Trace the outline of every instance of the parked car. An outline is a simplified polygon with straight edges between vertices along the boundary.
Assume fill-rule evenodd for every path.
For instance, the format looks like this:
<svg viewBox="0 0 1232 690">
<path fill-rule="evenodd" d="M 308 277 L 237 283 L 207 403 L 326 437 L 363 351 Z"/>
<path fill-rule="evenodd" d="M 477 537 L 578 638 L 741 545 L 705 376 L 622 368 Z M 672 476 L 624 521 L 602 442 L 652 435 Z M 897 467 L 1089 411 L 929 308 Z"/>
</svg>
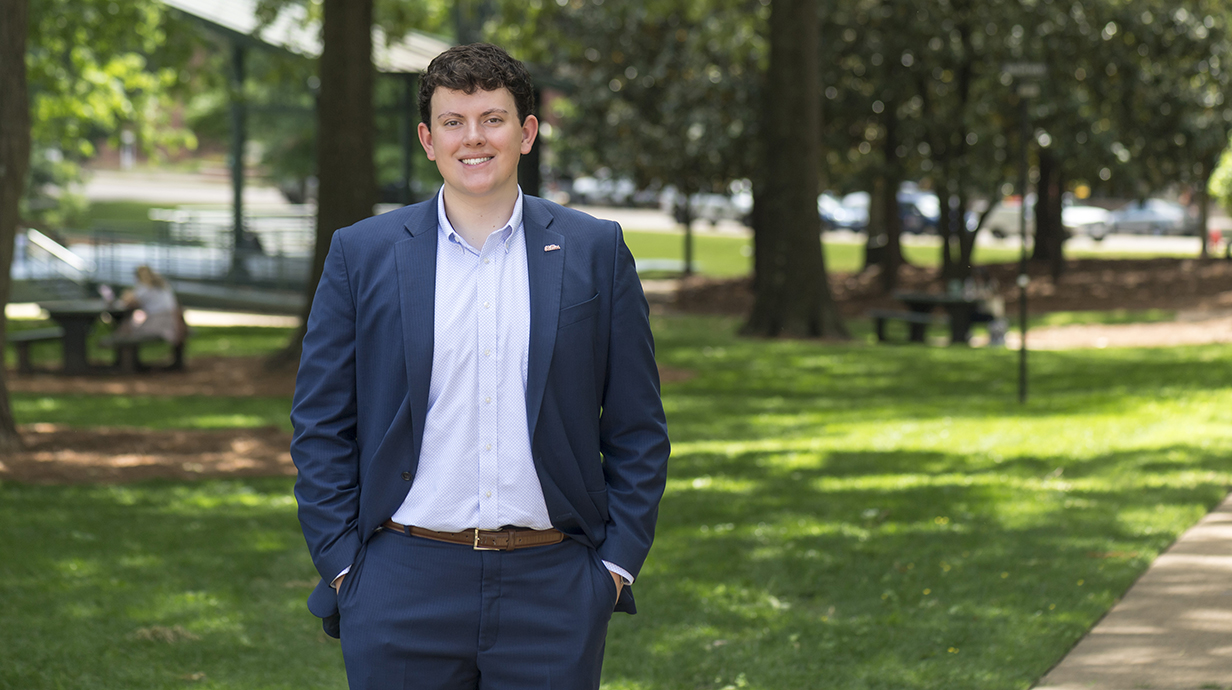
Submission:
<svg viewBox="0 0 1232 690">
<path fill-rule="evenodd" d="M 727 194 L 713 193 L 695 193 L 689 197 L 692 215 L 695 220 L 704 220 L 715 226 L 720 220 L 734 220 L 746 224 L 750 224 L 753 201 L 751 185 L 747 180 L 736 180 L 729 184 Z M 673 185 L 666 186 L 660 196 L 660 208 L 674 217 L 677 222 L 683 222 L 682 196 Z"/>
<path fill-rule="evenodd" d="M 1062 225 L 1071 235 L 1085 234 L 1101 241 L 1109 232 L 1109 211 L 1100 207 L 1080 205 L 1065 205 L 1062 209 Z M 983 229 L 996 238 L 1017 237 L 1021 232 L 1021 202 L 1018 196 L 1004 198 L 996 204 L 984 222 Z M 1035 236 L 1035 194 L 1027 194 L 1026 230 L 1029 236 Z M 968 225 L 973 227 L 979 216 L 975 212 Z"/>
<path fill-rule="evenodd" d="M 1108 222 L 1111 232 L 1136 234 L 1171 235 L 1179 235 L 1192 234 L 1197 222 L 1183 205 L 1161 199 L 1153 198 L 1142 201 L 1135 201 L 1113 211 L 1110 215 Z"/>
<path fill-rule="evenodd" d="M 900 223 L 903 232 L 917 234 L 937 232 L 940 214 L 940 203 L 937 195 L 930 192 L 924 192 L 905 186 L 897 195 Z M 843 197 L 842 203 L 855 218 L 853 228 L 863 228 L 868 224 L 870 195 L 866 192 L 853 192 Z"/>
<path fill-rule="evenodd" d="M 870 196 L 868 192 L 859 191 L 847 194 L 841 198 L 841 204 L 847 211 L 851 220 L 853 229 L 862 229 L 867 226 L 869 215 Z"/>
<path fill-rule="evenodd" d="M 1097 241 L 1102 241 L 1110 231 L 1109 227 L 1110 211 L 1099 207 L 1080 205 L 1071 205 L 1062 208 L 1062 225 L 1073 235 L 1087 235 Z"/>
<path fill-rule="evenodd" d="M 899 210 L 902 230 L 913 234 L 934 233 L 938 232 L 940 216 L 940 202 L 937 195 L 929 192 L 913 192 L 899 191 L 898 196 Z"/>
<path fill-rule="evenodd" d="M 996 203 L 984 221 L 982 229 L 997 239 L 1003 239 L 1012 236 L 1019 236 L 1021 232 L 1021 217 L 1022 205 L 1020 196 L 1010 196 L 1002 199 Z M 1027 234 L 1033 236 L 1035 231 L 1034 204 L 1035 195 L 1030 193 L 1027 198 Z M 978 208 L 974 211 L 976 215 L 974 220 L 978 223 L 978 214 L 984 211 Z"/>
<path fill-rule="evenodd" d="M 858 213 L 844 205 L 841 200 L 827 192 L 818 196 L 818 210 L 823 230 L 832 230 L 836 229 L 855 230 L 861 229 L 867 223 L 867 208 L 862 219 Z"/>
<path fill-rule="evenodd" d="M 573 182 L 570 194 L 570 199 L 572 203 L 591 205 L 625 206 L 630 204 L 633 196 L 636 191 L 636 186 L 633 181 L 627 178 L 614 178 L 601 172 L 595 176 L 585 176 L 576 178 Z"/>
</svg>

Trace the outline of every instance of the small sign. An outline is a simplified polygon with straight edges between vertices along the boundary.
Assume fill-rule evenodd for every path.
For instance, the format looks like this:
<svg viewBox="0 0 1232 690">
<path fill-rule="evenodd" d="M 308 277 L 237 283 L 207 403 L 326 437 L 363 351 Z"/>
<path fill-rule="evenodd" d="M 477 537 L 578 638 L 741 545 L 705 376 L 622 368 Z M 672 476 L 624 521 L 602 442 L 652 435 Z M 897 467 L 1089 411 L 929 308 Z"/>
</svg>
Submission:
<svg viewBox="0 0 1232 690">
<path fill-rule="evenodd" d="M 1046 74 L 1046 65 L 1042 63 L 1024 62 L 1017 62 L 1003 64 L 1003 72 L 1015 78 L 1043 78 Z"/>
</svg>

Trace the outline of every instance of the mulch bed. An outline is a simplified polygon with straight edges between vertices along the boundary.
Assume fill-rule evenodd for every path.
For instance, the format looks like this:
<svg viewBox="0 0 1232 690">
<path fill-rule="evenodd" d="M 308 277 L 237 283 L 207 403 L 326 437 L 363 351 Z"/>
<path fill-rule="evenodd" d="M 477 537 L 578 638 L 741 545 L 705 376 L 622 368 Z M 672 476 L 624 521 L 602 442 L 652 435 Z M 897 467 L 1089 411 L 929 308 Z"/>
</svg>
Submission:
<svg viewBox="0 0 1232 690">
<path fill-rule="evenodd" d="M 212 430 L 157 430 L 98 427 L 79 429 L 47 424 L 34 424 L 20 428 L 26 449 L 0 458 L 0 478 L 34 484 L 89 484 L 129 482 L 153 479 L 181 480 L 222 477 L 294 476 L 295 472 L 288 449 L 291 434 L 274 428 Z"/>
<path fill-rule="evenodd" d="M 1175 310 L 1227 309 L 1232 306 L 1232 262 L 1221 260 L 1154 258 L 1150 259 L 1081 259 L 1068 262 L 1061 278 L 1054 282 L 1043 267 L 1032 265 L 1030 271 L 1032 279 L 1028 289 L 1028 303 L 1030 312 L 1132 310 L 1160 309 Z M 683 312 L 738 315 L 748 314 L 753 302 L 750 278 L 720 279 L 694 277 L 685 281 L 670 307 Z M 857 317 L 874 308 L 901 308 L 901 304 L 883 292 L 879 270 L 875 269 L 855 274 L 838 273 L 830 276 L 830 288 L 841 313 L 847 317 Z M 905 291 L 942 291 L 939 269 L 903 266 L 897 289 Z M 1017 303 L 1017 263 L 987 265 L 983 267 L 1009 306 Z"/>
<path fill-rule="evenodd" d="M 66 376 L 48 371 L 25 375 L 8 372 L 6 379 L 8 390 L 14 392 L 61 394 L 121 395 L 281 397 L 290 396 L 294 393 L 295 368 L 291 367 L 272 371 L 266 369 L 262 357 L 192 357 L 190 342 L 186 367 L 183 371 L 151 370 L 135 376 L 108 372 L 103 372 L 77 376 Z"/>
</svg>

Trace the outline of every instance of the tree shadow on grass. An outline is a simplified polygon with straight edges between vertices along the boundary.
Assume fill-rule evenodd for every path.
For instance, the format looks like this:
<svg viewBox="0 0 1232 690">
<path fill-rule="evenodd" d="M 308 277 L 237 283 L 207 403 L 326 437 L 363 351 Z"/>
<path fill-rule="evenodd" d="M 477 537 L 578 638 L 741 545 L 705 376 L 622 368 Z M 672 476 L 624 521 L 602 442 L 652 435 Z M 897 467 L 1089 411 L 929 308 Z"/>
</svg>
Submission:
<svg viewBox="0 0 1232 690">
<path fill-rule="evenodd" d="M 677 410 L 672 419 L 678 424 L 701 424 L 716 411 L 751 415 L 811 412 L 848 420 L 852 414 L 874 415 L 891 409 L 896 419 L 947 417 L 980 419 L 996 416 L 1029 417 L 1063 414 L 1078 417 L 1122 412 L 1139 400 L 1155 400 L 1232 387 L 1232 351 L 1222 345 L 1158 349 L 1095 350 L 1030 353 L 1030 402 L 1024 406 L 1017 402 L 1018 353 L 958 348 L 897 348 L 876 351 L 806 342 L 775 343 L 733 341 L 705 356 L 705 348 L 685 348 L 661 353 L 661 359 L 670 365 L 698 372 L 696 378 L 667 386 Z M 757 425 L 749 423 L 733 428 L 732 436 L 744 437 L 757 433 Z"/>
<path fill-rule="evenodd" d="M 327 641 L 303 604 L 316 579 L 297 524 L 289 479 L 181 483 L 153 482 L 120 486 L 35 486 L 0 483 L 0 589 L 6 605 L 4 630 L 0 634 L 0 686 L 30 688 L 79 687 L 104 688 L 167 687 L 204 679 L 221 688 L 336 688 L 345 684 L 336 644 Z"/>
<path fill-rule="evenodd" d="M 1030 459 L 992 468 L 971 468 L 961 455 L 894 458 L 893 454 L 848 452 L 809 468 L 781 466 L 772 452 L 695 458 L 673 472 L 674 487 L 663 502 L 655 549 L 638 582 L 639 606 L 647 615 L 615 620 L 605 678 L 641 687 L 725 687 L 743 673 L 750 687 L 917 688 L 1029 687 L 1124 593 L 1157 554 L 1224 496 L 1229 461 L 1216 450 L 1177 446 L 1142 452 L 1119 452 L 1096 456 L 1054 478 L 1041 475 L 1048 461 Z M 909 465 L 922 461 L 947 470 L 927 475 Z"/>
</svg>

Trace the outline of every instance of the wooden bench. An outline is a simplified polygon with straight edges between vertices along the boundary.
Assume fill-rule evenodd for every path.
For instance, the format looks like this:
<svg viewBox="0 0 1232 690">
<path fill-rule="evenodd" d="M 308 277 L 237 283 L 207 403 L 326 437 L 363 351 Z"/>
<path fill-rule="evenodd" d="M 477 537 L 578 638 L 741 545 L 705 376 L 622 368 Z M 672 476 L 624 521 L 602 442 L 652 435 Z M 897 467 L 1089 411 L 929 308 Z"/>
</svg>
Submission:
<svg viewBox="0 0 1232 690">
<path fill-rule="evenodd" d="M 100 345 L 111 348 L 115 350 L 115 365 L 122 373 L 133 373 L 150 368 L 140 361 L 140 349 L 142 345 L 149 343 L 159 343 L 168 342 L 158 334 L 130 334 L 128 335 L 114 335 L 100 341 Z M 182 370 L 184 366 L 185 337 L 177 343 L 171 343 L 172 348 L 173 360 L 166 368 L 172 370 Z"/>
<path fill-rule="evenodd" d="M 64 335 L 64 329 L 59 327 L 49 327 L 45 328 L 16 331 L 7 334 L 7 340 L 15 346 L 18 363 L 18 371 L 22 373 L 33 373 L 34 369 L 30 359 L 29 348 L 34 343 L 61 340 Z"/>
<path fill-rule="evenodd" d="M 887 341 L 885 325 L 889 321 L 901 321 L 909 324 L 909 342 L 924 342 L 927 327 L 933 325 L 949 327 L 949 315 L 912 311 L 873 309 L 866 314 L 874 321 L 875 332 L 879 342 Z"/>
</svg>

